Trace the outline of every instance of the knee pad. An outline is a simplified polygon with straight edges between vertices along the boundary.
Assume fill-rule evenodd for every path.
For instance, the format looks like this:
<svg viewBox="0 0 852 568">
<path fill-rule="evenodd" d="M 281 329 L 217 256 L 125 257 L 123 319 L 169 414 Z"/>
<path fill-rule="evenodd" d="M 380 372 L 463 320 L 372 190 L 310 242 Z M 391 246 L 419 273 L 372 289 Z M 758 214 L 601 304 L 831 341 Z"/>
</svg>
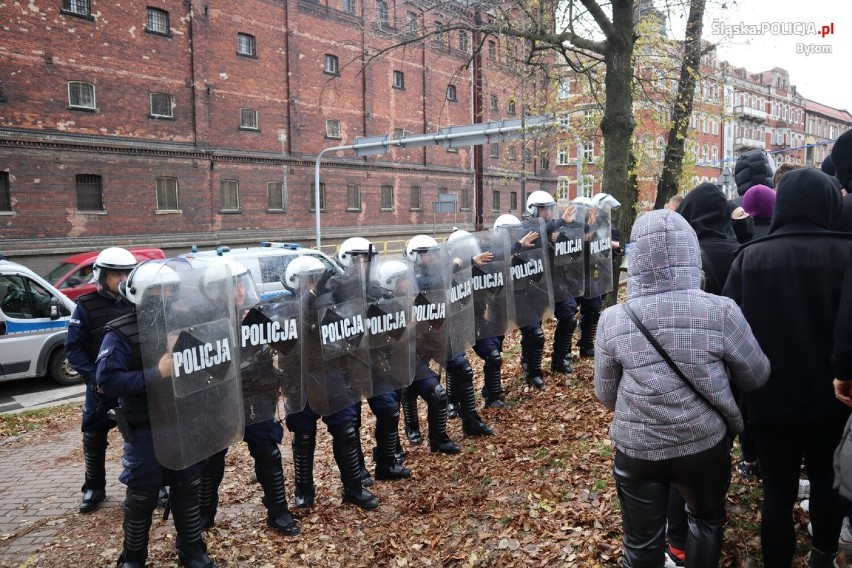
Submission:
<svg viewBox="0 0 852 568">
<path fill-rule="evenodd" d="M 545 341 L 545 336 L 543 330 L 539 325 L 537 327 L 527 332 L 523 338 L 528 342 L 530 346 L 536 347 L 543 346 Z"/>
<path fill-rule="evenodd" d="M 502 357 L 501 352 L 495 349 L 489 352 L 484 359 L 484 365 L 487 367 L 500 367 L 502 364 Z"/>
<path fill-rule="evenodd" d="M 428 393 L 426 397 L 427 403 L 432 404 L 445 405 L 448 401 L 448 397 L 446 391 L 442 385 L 438 384 L 434 388 L 432 392 Z"/>
</svg>

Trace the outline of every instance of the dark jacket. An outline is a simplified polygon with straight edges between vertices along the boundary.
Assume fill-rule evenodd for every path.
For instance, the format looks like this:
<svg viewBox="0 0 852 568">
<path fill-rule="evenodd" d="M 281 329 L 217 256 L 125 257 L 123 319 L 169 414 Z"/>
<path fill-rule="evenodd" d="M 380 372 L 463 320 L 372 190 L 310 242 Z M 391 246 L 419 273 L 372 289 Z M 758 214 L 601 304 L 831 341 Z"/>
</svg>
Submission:
<svg viewBox="0 0 852 568">
<path fill-rule="evenodd" d="M 709 293 L 719 295 L 721 291 L 740 244 L 730 235 L 731 221 L 727 201 L 722 193 L 711 183 L 703 183 L 688 193 L 677 210 L 694 229 L 702 252 L 702 268 L 704 275 L 704 290 Z"/>
<path fill-rule="evenodd" d="M 742 247 L 732 267 L 723 293 L 740 305 L 772 367 L 772 373 L 766 386 L 746 396 L 747 414 L 751 422 L 761 424 L 800 424 L 843 420 L 850 410 L 835 399 L 832 384 L 835 369 L 832 360 L 835 325 L 843 281 L 842 264 L 852 251 L 852 237 L 828 230 L 840 213 L 840 195 L 828 176 L 814 168 L 804 168 L 787 173 L 778 194 L 769 236 Z"/>
</svg>

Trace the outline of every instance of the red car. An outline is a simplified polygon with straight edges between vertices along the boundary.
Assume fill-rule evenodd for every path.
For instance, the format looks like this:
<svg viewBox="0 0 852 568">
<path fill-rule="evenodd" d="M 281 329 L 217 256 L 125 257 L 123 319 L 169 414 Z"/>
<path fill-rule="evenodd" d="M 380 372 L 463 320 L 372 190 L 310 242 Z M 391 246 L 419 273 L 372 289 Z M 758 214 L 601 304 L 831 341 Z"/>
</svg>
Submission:
<svg viewBox="0 0 852 568">
<path fill-rule="evenodd" d="M 65 259 L 56 267 L 43 277 L 65 294 L 69 298 L 74 301 L 80 296 L 96 289 L 96 284 L 93 279 L 93 265 L 100 251 L 92 251 L 71 256 Z M 162 259 L 166 258 L 165 254 L 161 249 L 155 248 L 128 248 L 138 262 L 151 259 Z"/>
</svg>

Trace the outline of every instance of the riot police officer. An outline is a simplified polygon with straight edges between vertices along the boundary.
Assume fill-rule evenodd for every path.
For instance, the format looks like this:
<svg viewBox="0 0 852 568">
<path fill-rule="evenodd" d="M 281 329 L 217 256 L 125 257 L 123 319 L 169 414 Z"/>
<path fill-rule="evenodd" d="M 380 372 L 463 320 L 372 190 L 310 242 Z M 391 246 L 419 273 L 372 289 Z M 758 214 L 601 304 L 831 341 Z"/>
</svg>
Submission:
<svg viewBox="0 0 852 568">
<path fill-rule="evenodd" d="M 273 364 L 271 349 L 268 345 L 241 345 L 241 374 L 244 397 L 252 400 L 250 412 L 254 413 L 253 403 L 270 407 L 256 410 L 263 417 L 271 417 L 254 421 L 250 415 L 246 417 L 244 440 L 254 461 L 255 474 L 264 492 L 263 503 L 267 510 L 267 525 L 288 537 L 298 535 L 300 531 L 288 508 L 279 445 L 283 439 L 283 426 L 273 418 L 278 398 L 278 371 Z M 234 259 L 217 257 L 213 265 L 206 270 L 201 278 L 200 288 L 203 296 L 210 302 L 205 304 L 208 309 L 215 310 L 229 299 L 221 297 L 225 289 L 224 280 L 228 278 L 233 279 L 232 294 L 240 326 L 248 324 L 243 319 L 244 313 L 260 302 L 254 281 L 246 268 Z M 199 496 L 202 528 L 213 527 L 218 506 L 218 490 L 224 476 L 226 448 L 210 457 L 202 470 Z M 254 391 L 271 391 L 258 393 Z"/>
<path fill-rule="evenodd" d="M 116 424 L 106 413 L 116 406 L 116 401 L 105 397 L 97 391 L 95 362 L 105 333 L 105 327 L 108 322 L 133 310 L 132 306 L 118 292 L 120 283 L 124 281 L 137 263 L 132 253 L 120 247 L 110 247 L 102 251 L 97 257 L 93 267 L 97 283 L 97 290 L 80 296 L 73 314 L 69 322 L 65 343 L 65 352 L 70 364 L 82 377 L 86 385 L 86 392 L 82 412 L 83 449 L 85 469 L 85 480 L 82 490 L 83 494 L 78 510 L 83 513 L 93 512 L 105 498 L 106 477 L 105 458 L 109 432 Z"/>
<path fill-rule="evenodd" d="M 180 279 L 170 267 L 157 261 L 148 261 L 137 266 L 120 286 L 119 291 L 134 307 L 134 311 L 108 323 L 97 361 L 96 385 L 104 394 L 119 401 L 120 428 L 125 439 L 123 459 L 124 469 L 119 479 L 127 486 L 124 508 L 124 545 L 118 561 L 120 568 L 143 568 L 147 557 L 149 532 L 160 486 L 171 486 L 170 504 L 176 530 L 179 564 L 195 568 L 214 568 L 214 564 L 207 554 L 201 531 L 198 494 L 200 479 L 201 463 L 179 470 L 169 469 L 160 464 L 155 455 L 151 418 L 146 390 L 149 381 L 168 379 L 172 374 L 172 360 L 168 353 L 164 312 L 176 295 Z M 163 354 L 156 366 L 145 368 L 140 340 L 140 332 L 137 316 L 142 312 L 155 314 L 155 319 L 145 333 L 151 335 Z"/>
</svg>

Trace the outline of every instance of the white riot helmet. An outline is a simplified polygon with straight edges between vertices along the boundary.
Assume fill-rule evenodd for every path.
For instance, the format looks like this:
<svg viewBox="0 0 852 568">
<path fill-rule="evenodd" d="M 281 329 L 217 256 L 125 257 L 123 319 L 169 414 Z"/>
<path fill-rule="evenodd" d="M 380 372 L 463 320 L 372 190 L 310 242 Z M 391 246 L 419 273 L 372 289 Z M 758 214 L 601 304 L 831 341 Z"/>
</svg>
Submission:
<svg viewBox="0 0 852 568">
<path fill-rule="evenodd" d="M 290 290 L 297 293 L 305 283 L 303 277 L 312 277 L 318 279 L 327 269 L 323 262 L 315 257 L 307 255 L 302 255 L 289 262 L 281 279 L 283 285 Z"/>
<path fill-rule="evenodd" d="M 378 271 L 379 283 L 382 289 L 391 292 L 396 292 L 396 288 L 400 280 L 405 278 L 409 271 L 409 267 L 405 262 L 397 260 L 389 260 L 382 263 Z"/>
<path fill-rule="evenodd" d="M 259 297 L 255 283 L 247 268 L 232 257 L 217 257 L 212 259 L 200 279 L 199 284 L 202 294 L 209 300 L 224 300 L 224 290 L 226 290 L 229 278 L 233 289 L 240 285 L 246 297 L 242 301 L 242 305 L 253 305 L 259 301 Z"/>
<path fill-rule="evenodd" d="M 510 214 L 501 214 L 495 221 L 493 227 L 495 229 L 503 227 L 518 227 L 522 225 L 521 221 L 514 215 Z"/>
<path fill-rule="evenodd" d="M 119 287 L 120 294 L 133 304 L 139 306 L 155 287 L 162 290 L 169 288 L 176 290 L 180 283 L 180 278 L 174 270 L 161 261 L 147 261 L 134 268 L 127 280 L 121 283 Z"/>
<path fill-rule="evenodd" d="M 335 256 L 336 261 L 343 267 L 346 268 L 350 266 L 352 261 L 353 256 L 375 254 L 375 249 L 367 238 L 359 237 L 351 237 L 343 242 L 340 246 Z"/>
<path fill-rule="evenodd" d="M 613 210 L 620 207 L 620 203 L 614 197 L 607 193 L 598 193 L 592 197 L 591 201 L 594 206 L 600 208 L 608 207 Z"/>
<path fill-rule="evenodd" d="M 103 250 L 97 257 L 93 266 L 93 271 L 96 282 L 104 289 L 107 289 L 106 276 L 106 271 L 101 269 L 131 272 L 138 264 L 132 253 L 123 248 L 117 247 L 110 247 Z"/>
<path fill-rule="evenodd" d="M 439 247 L 437 241 L 431 236 L 421 234 L 413 237 L 408 241 L 404 254 L 409 260 L 413 262 L 417 261 L 419 254 L 432 251 L 436 251 Z"/>
<path fill-rule="evenodd" d="M 471 233 L 465 230 L 457 229 L 447 238 L 446 242 L 449 251 L 453 256 L 460 257 L 466 262 L 481 252 L 476 241 Z"/>
<path fill-rule="evenodd" d="M 541 216 L 540 211 L 541 208 L 551 208 L 555 210 L 556 202 L 552 196 L 545 191 L 538 190 L 531 193 L 527 198 L 526 207 L 527 213 L 533 218 Z"/>
<path fill-rule="evenodd" d="M 583 196 L 578 196 L 571 201 L 572 204 L 583 207 L 589 208 L 594 206 L 591 198 Z"/>
</svg>

